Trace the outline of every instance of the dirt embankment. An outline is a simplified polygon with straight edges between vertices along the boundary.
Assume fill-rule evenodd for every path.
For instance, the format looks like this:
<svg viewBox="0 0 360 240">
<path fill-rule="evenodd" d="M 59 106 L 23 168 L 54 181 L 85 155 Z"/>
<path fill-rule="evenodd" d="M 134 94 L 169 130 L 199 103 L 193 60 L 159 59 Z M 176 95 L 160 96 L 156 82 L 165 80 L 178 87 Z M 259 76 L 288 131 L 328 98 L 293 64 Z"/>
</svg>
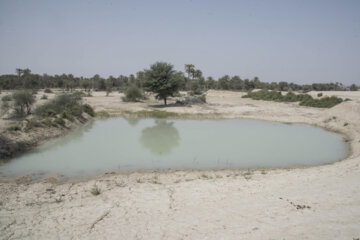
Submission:
<svg viewBox="0 0 360 240">
<path fill-rule="evenodd" d="M 18 119 L 10 117 L 8 113 L 0 119 L 0 163 L 5 162 L 11 158 L 27 151 L 50 139 L 64 135 L 76 128 L 82 125 L 89 120 L 93 118 L 84 112 L 81 116 L 76 118 L 72 121 L 65 119 L 63 124 L 47 124 L 43 121 L 37 120 L 34 116 L 30 115 L 24 119 Z M 40 98 L 45 94 L 43 91 L 39 91 L 36 95 L 36 103 L 34 107 L 43 104 L 46 100 Z M 52 93 L 46 93 L 49 99 L 53 98 L 59 92 L 56 90 Z M 4 91 L 0 94 L 0 98 L 5 95 L 12 93 Z"/>
<path fill-rule="evenodd" d="M 352 99 L 330 109 L 301 107 L 296 103 L 276 103 L 241 98 L 243 93 L 220 91 L 207 91 L 207 105 L 195 105 L 191 107 L 171 106 L 160 110 L 179 113 L 212 115 L 227 118 L 244 118 L 293 123 L 302 123 L 314 125 L 343 133 L 351 147 L 351 153 L 346 160 L 330 164 L 306 168 L 283 169 L 200 171 L 179 171 L 119 174 L 115 173 L 106 174 L 86 180 L 76 181 L 58 182 L 55 177 L 33 182 L 18 180 L 0 182 L 0 239 L 129 239 L 359 239 L 360 232 L 360 92 L 323 92 L 324 95 L 332 95 Z M 108 98 L 104 92 L 97 92 L 84 100 L 94 106 L 96 111 L 105 110 L 116 115 L 124 111 L 159 110 L 156 100 L 150 98 L 147 103 L 122 103 L 119 93 L 112 93 Z M 94 188 L 99 189 L 100 195 L 92 194 Z M 318 92 L 310 92 L 314 97 Z"/>
</svg>

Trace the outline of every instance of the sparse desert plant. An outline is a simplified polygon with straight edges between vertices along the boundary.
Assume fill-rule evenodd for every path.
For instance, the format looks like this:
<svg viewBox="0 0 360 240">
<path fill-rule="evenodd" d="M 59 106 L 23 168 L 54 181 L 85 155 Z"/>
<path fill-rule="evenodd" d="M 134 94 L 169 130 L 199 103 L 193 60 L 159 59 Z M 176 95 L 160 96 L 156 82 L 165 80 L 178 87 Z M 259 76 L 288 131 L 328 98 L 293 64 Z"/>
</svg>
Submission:
<svg viewBox="0 0 360 240">
<path fill-rule="evenodd" d="M 32 120 L 28 120 L 26 125 L 25 130 L 29 130 L 37 127 L 41 127 L 41 123 L 34 119 L 30 119 Z"/>
<path fill-rule="evenodd" d="M 48 99 L 47 95 L 45 94 L 43 95 L 42 95 L 41 99 Z"/>
<path fill-rule="evenodd" d="M 47 88 L 43 91 L 46 93 L 53 93 L 51 89 Z"/>
<path fill-rule="evenodd" d="M 88 104 L 84 104 L 83 106 L 82 104 L 82 108 L 84 112 L 93 117 L 95 116 L 95 113 L 92 107 Z"/>
<path fill-rule="evenodd" d="M 127 186 L 124 182 L 120 181 L 122 182 L 116 182 L 116 186 L 119 187 L 126 187 Z"/>
<path fill-rule="evenodd" d="M 143 94 L 141 90 L 136 85 L 132 84 L 126 89 L 125 94 L 125 96 L 121 99 L 125 102 L 136 102 L 142 99 L 143 99 Z"/>
<path fill-rule="evenodd" d="M 63 126 L 65 125 L 65 121 L 61 118 L 55 118 L 54 121 L 55 124 Z"/>
<path fill-rule="evenodd" d="M 90 191 L 92 195 L 96 196 L 101 194 L 101 192 L 100 188 L 99 188 L 96 186 L 95 186 L 90 190 L 92 191 Z"/>
<path fill-rule="evenodd" d="M 324 95 L 322 93 L 318 93 L 317 95 L 318 97 L 322 97 Z"/>
<path fill-rule="evenodd" d="M 4 96 L 3 96 L 1 100 L 4 102 L 12 101 L 12 99 L 11 95 L 6 95 Z"/>
<path fill-rule="evenodd" d="M 198 98 L 203 102 L 206 103 L 206 96 L 207 95 L 203 94 Z"/>
<path fill-rule="evenodd" d="M 343 126 L 348 126 L 349 125 L 346 121 Z"/>
<path fill-rule="evenodd" d="M 18 125 L 15 125 L 8 127 L 8 130 L 13 131 L 20 131 L 21 129 L 22 128 Z"/>
<path fill-rule="evenodd" d="M 100 118 L 106 118 L 110 117 L 110 114 L 108 112 L 104 111 L 99 111 L 98 113 L 97 111 L 95 115 Z"/>
<path fill-rule="evenodd" d="M 42 117 L 55 117 L 57 114 L 54 110 L 50 109 L 46 109 L 43 114 Z"/>
<path fill-rule="evenodd" d="M 60 115 L 61 118 L 64 119 L 68 119 L 70 121 L 74 121 L 74 117 L 69 109 L 66 109 L 62 111 Z"/>
</svg>

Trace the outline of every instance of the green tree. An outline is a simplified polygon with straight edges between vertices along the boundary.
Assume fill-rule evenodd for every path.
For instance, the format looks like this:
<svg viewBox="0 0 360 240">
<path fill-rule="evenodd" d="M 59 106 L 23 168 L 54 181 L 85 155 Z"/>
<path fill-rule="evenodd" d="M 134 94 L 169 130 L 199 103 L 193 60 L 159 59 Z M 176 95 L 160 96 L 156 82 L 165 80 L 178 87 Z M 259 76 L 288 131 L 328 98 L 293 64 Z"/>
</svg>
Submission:
<svg viewBox="0 0 360 240">
<path fill-rule="evenodd" d="M 14 106 L 13 104 L 14 109 L 17 114 L 17 115 L 21 116 L 30 114 L 31 112 L 32 105 L 35 103 L 35 98 L 29 90 L 22 90 L 24 91 L 19 91 L 12 94 L 12 97 L 14 101 Z"/>
<path fill-rule="evenodd" d="M 220 89 L 227 90 L 229 89 L 230 81 L 230 77 L 227 75 L 224 76 L 220 78 L 219 77 L 218 84 Z"/>
<path fill-rule="evenodd" d="M 206 88 L 209 89 L 216 89 L 216 82 L 212 77 L 208 77 L 206 81 L 205 82 Z"/>
<path fill-rule="evenodd" d="M 354 84 L 353 83 L 350 87 L 350 91 L 357 91 L 358 89 L 358 87 Z"/>
<path fill-rule="evenodd" d="M 178 91 L 180 84 L 179 74 L 177 74 L 173 69 L 173 65 L 163 62 L 156 62 L 155 64 L 151 65 L 149 70 L 145 70 L 145 76 L 144 87 L 148 90 L 153 92 L 157 94 L 156 98 L 164 100 L 164 104 L 167 105 L 167 98 L 174 95 Z"/>
<path fill-rule="evenodd" d="M 195 71 L 195 66 L 192 64 L 185 64 L 185 72 L 188 74 L 188 78 L 193 77 L 193 75 Z"/>
</svg>

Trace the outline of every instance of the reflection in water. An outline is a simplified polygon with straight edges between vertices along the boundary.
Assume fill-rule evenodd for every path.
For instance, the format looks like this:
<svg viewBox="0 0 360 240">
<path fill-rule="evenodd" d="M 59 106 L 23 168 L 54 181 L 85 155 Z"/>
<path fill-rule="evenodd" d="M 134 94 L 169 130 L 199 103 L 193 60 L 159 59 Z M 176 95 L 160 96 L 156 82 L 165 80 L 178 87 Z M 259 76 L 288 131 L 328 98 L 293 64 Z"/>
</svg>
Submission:
<svg viewBox="0 0 360 240">
<path fill-rule="evenodd" d="M 178 130 L 173 126 L 173 122 L 166 122 L 166 120 L 157 120 L 156 125 L 152 127 L 148 127 L 142 130 L 140 141 L 143 146 L 148 149 L 153 153 L 160 155 L 170 154 L 173 149 L 179 145 L 180 136 Z"/>
<path fill-rule="evenodd" d="M 140 118 L 124 118 L 128 123 L 128 124 L 132 126 L 136 126 L 140 120 Z"/>
</svg>

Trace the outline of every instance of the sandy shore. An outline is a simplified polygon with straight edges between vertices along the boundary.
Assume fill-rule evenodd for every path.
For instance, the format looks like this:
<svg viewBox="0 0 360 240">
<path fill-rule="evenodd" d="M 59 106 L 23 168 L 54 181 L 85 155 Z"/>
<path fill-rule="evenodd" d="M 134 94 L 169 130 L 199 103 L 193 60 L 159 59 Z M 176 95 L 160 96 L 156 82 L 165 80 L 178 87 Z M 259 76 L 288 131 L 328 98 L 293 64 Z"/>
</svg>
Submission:
<svg viewBox="0 0 360 240">
<path fill-rule="evenodd" d="M 351 147 L 351 153 L 346 160 L 327 165 L 300 169 L 282 169 L 249 171 L 239 170 L 207 171 L 181 171 L 157 173 L 106 174 L 89 180 L 60 183 L 54 177 L 31 183 L 23 179 L 0 182 L 0 239 L 194 239 L 356 239 L 360 237 L 360 92 L 323 92 L 324 95 L 333 95 L 352 99 L 330 109 L 324 109 L 301 107 L 296 103 L 274 103 L 241 98 L 242 93 L 219 91 L 208 91 L 207 96 L 208 104 L 189 107 L 167 107 L 160 110 L 182 113 L 200 113 L 228 118 L 244 118 L 296 123 L 304 123 L 314 125 L 343 133 Z M 106 97 L 104 92 L 97 92 L 85 100 L 95 107 L 96 111 L 105 110 L 114 114 L 126 110 L 135 111 L 155 109 L 147 105 L 158 104 L 153 98 L 146 103 L 123 103 L 118 92 Z M 101 194 L 96 196 L 90 194 L 95 185 L 101 190 Z"/>
</svg>

